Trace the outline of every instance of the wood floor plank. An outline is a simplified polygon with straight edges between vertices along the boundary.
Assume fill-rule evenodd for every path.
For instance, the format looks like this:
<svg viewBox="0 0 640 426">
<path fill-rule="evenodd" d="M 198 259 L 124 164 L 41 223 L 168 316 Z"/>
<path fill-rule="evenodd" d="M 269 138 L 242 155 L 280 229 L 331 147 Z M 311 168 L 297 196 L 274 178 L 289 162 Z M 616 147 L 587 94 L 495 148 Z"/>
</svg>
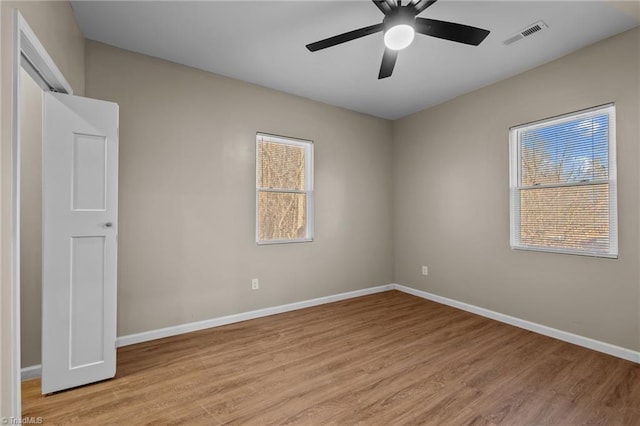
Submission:
<svg viewBox="0 0 640 426">
<path fill-rule="evenodd" d="M 485 425 L 568 425 L 579 424 L 640 425 L 640 365 L 628 362 L 406 294 L 392 291 L 120 348 L 118 352 L 118 372 L 115 379 L 43 397 L 38 380 L 23 382 L 23 416 L 41 416 L 47 424 L 231 425 L 413 425 L 418 424 Z"/>
</svg>

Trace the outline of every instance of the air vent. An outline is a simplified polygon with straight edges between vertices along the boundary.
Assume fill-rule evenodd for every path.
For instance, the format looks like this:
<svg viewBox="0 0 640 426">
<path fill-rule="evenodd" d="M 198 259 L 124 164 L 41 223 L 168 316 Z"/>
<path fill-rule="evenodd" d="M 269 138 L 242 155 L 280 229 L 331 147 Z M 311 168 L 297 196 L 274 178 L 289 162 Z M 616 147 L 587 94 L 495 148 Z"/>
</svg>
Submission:
<svg viewBox="0 0 640 426">
<path fill-rule="evenodd" d="M 532 35 L 539 32 L 548 27 L 548 25 L 542 21 L 538 21 L 530 25 L 524 29 L 513 35 L 507 39 L 502 43 L 505 45 L 509 45 Z"/>
</svg>

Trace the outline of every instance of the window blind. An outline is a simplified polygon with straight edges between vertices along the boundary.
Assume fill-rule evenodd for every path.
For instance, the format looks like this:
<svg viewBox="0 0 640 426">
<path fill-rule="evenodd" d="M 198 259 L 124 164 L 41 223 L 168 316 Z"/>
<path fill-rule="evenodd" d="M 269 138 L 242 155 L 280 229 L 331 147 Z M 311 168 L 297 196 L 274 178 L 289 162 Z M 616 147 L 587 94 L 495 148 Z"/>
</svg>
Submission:
<svg viewBox="0 0 640 426">
<path fill-rule="evenodd" d="M 256 240 L 259 244 L 289 242 L 312 241 L 312 224 L 311 207 L 313 196 L 312 187 L 313 147 L 311 142 L 259 133 L 256 138 Z"/>
<path fill-rule="evenodd" d="M 615 118 L 613 105 L 582 112 L 519 127 L 511 130 L 511 212 L 512 228 L 511 233 L 512 247 L 611 257 L 617 256 L 617 208 L 615 170 Z"/>
</svg>

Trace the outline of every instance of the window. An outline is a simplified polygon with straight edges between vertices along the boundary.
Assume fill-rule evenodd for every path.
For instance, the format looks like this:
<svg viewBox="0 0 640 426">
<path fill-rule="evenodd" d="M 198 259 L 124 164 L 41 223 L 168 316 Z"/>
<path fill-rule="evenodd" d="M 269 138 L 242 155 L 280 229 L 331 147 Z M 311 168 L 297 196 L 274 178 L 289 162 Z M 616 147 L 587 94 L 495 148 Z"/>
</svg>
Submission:
<svg viewBox="0 0 640 426">
<path fill-rule="evenodd" d="M 607 105 L 510 129 L 511 242 L 513 248 L 617 258 L 617 212 L 615 142 L 615 106 Z"/>
<path fill-rule="evenodd" d="M 263 244 L 313 241 L 313 142 L 258 133 L 256 139 L 256 243 Z"/>
</svg>

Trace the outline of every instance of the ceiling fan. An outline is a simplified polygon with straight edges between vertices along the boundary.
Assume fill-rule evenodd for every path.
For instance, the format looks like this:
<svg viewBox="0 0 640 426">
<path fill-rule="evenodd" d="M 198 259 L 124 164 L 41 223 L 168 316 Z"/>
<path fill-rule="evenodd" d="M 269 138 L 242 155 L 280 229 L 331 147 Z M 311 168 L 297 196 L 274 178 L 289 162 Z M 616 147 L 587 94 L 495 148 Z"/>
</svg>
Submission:
<svg viewBox="0 0 640 426">
<path fill-rule="evenodd" d="M 430 36 L 475 46 L 479 45 L 488 35 L 490 31 L 466 25 L 431 19 L 416 17 L 438 0 L 410 0 L 408 4 L 403 6 L 400 0 L 371 0 L 385 16 L 382 23 L 377 24 L 354 30 L 306 45 L 309 51 L 314 52 L 382 31 L 384 32 L 384 40 L 385 48 L 379 73 L 378 80 L 391 76 L 397 59 L 398 51 L 408 47 L 413 41 L 415 32 Z"/>
</svg>

